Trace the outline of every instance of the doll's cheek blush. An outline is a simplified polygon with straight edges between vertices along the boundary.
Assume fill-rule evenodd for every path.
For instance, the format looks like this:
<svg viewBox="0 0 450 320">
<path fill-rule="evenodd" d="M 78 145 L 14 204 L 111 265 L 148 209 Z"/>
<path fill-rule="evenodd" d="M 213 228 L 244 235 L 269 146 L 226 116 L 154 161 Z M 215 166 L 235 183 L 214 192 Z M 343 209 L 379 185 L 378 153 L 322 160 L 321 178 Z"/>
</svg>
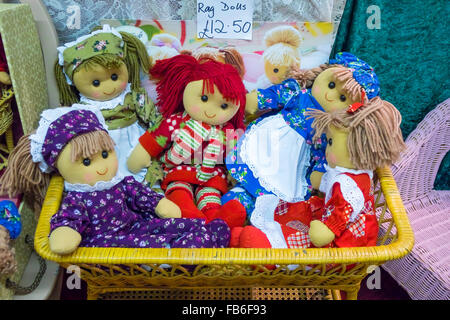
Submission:
<svg viewBox="0 0 450 320">
<path fill-rule="evenodd" d="M 190 113 L 197 114 L 201 112 L 201 108 L 199 106 L 195 105 L 194 106 L 190 106 Z"/>
<path fill-rule="evenodd" d="M 120 84 L 120 87 L 123 91 L 127 86 L 127 82 L 123 82 Z"/>
<path fill-rule="evenodd" d="M 98 92 L 93 92 L 92 95 L 93 98 L 97 99 L 101 97 L 101 94 Z"/>
<path fill-rule="evenodd" d="M 94 174 L 90 173 L 85 173 L 83 177 L 85 182 L 88 183 L 92 182 L 92 180 L 93 182 L 95 178 Z"/>
</svg>

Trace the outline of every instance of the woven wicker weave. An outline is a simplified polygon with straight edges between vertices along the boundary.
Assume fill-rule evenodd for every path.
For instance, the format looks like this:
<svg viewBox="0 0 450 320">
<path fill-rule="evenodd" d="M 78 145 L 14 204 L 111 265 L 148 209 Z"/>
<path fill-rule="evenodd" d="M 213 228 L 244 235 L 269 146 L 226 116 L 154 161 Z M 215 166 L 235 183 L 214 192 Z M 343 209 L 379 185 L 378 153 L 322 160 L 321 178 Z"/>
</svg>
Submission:
<svg viewBox="0 0 450 320">
<path fill-rule="evenodd" d="M 406 140 L 408 148 L 403 154 L 401 160 L 391 168 L 396 181 L 415 235 L 416 244 L 412 252 L 403 259 L 386 263 L 384 267 L 407 291 L 413 299 L 429 299 L 450 300 L 450 191 L 441 191 L 433 190 L 434 181 L 442 160 L 450 148 L 450 99 L 447 99 L 428 114 Z"/>
<path fill-rule="evenodd" d="M 57 175 L 52 178 L 44 203 L 35 235 L 35 249 L 45 259 L 57 262 L 66 268 L 73 264 L 79 266 L 81 277 L 88 283 L 88 299 L 96 299 L 110 293 L 126 292 L 127 297 L 133 292 L 151 291 L 157 289 L 179 289 L 196 288 L 198 294 L 208 288 L 215 288 L 220 291 L 228 287 L 266 288 L 305 289 L 311 288 L 332 290 L 333 298 L 339 298 L 337 290 L 344 290 L 348 299 L 356 299 L 362 281 L 374 267 L 390 260 L 401 258 L 411 251 L 414 241 L 413 234 L 394 180 L 389 168 L 377 169 L 381 188 L 377 193 L 377 204 L 382 207 L 378 222 L 389 230 L 379 241 L 379 245 L 375 247 L 347 248 L 272 249 L 205 248 L 201 249 L 163 248 L 79 248 L 70 255 L 60 256 L 50 252 L 48 238 L 50 230 L 50 218 L 58 210 L 63 194 L 63 179 Z M 266 269 L 266 265 L 278 265 L 275 270 Z M 387 212 L 392 213 L 392 217 L 385 218 Z M 378 203 L 381 198 L 385 198 L 385 203 Z"/>
</svg>

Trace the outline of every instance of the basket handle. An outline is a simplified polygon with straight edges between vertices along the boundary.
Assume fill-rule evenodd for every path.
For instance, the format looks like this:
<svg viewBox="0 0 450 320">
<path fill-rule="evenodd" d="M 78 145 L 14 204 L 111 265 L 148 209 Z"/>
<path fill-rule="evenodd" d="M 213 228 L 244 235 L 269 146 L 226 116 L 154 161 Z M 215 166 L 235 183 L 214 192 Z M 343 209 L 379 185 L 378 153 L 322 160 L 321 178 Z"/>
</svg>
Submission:
<svg viewBox="0 0 450 320">
<path fill-rule="evenodd" d="M 41 256 L 37 255 L 39 262 L 40 267 L 38 272 L 33 282 L 30 286 L 24 287 L 20 286 L 16 283 L 7 278 L 5 282 L 5 287 L 14 291 L 16 295 L 26 295 L 30 293 L 36 289 L 39 285 L 46 271 L 47 267 L 45 260 Z M 33 252 L 35 252 L 34 247 L 34 242 L 32 238 L 27 234 L 25 238 L 25 242 Z"/>
</svg>

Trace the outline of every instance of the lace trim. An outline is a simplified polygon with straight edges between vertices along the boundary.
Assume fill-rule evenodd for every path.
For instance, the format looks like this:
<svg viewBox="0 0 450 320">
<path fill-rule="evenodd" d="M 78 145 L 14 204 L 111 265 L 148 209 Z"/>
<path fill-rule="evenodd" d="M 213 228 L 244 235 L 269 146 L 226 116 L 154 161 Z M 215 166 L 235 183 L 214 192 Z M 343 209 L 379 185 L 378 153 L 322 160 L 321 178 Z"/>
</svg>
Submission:
<svg viewBox="0 0 450 320">
<path fill-rule="evenodd" d="M 302 192 L 303 196 L 297 197 L 292 198 L 287 195 L 276 187 L 271 184 L 270 181 L 266 181 L 259 172 L 259 170 L 251 161 L 247 156 L 247 150 L 250 150 L 248 141 L 250 136 L 256 133 L 257 129 L 266 123 L 277 119 L 285 122 L 284 118 L 282 114 L 278 114 L 273 116 L 268 117 L 253 125 L 245 134 L 242 139 L 242 144 L 240 150 L 240 156 L 243 162 L 248 165 L 254 176 L 266 191 L 276 194 L 280 198 L 285 201 L 290 202 L 296 202 L 303 201 L 308 188 L 306 181 L 303 174 L 302 173 L 303 177 L 298 178 L 305 180 L 305 183 L 303 183 L 303 190 Z M 307 163 L 305 162 L 304 174 L 307 168 Z M 309 157 L 309 151 L 306 156 Z"/>
<path fill-rule="evenodd" d="M 262 195 L 256 199 L 255 208 L 251 216 L 250 220 L 252 224 L 263 232 L 264 232 L 272 246 L 272 248 L 288 248 L 280 224 L 274 220 L 274 213 L 280 199 L 274 195 Z"/>
<path fill-rule="evenodd" d="M 118 37 L 122 39 L 122 37 L 120 33 L 109 25 L 105 24 L 102 30 L 98 30 L 91 33 L 80 37 L 76 40 L 65 44 L 64 45 L 57 48 L 58 54 L 58 62 L 60 66 L 64 66 L 64 59 L 63 54 L 65 50 L 74 46 L 99 33 L 111 33 Z M 74 84 L 72 82 L 65 72 L 63 71 L 66 78 L 68 84 L 70 85 Z M 122 48 L 124 44 L 122 40 L 121 46 Z"/>
<path fill-rule="evenodd" d="M 100 181 L 96 183 L 96 184 L 92 186 L 87 184 L 72 184 L 66 181 L 64 183 L 65 189 L 66 191 L 79 192 L 87 192 L 102 191 L 111 189 L 113 187 L 124 180 L 124 176 L 117 174 L 115 177 L 108 181 Z"/>
<path fill-rule="evenodd" d="M 39 163 L 39 167 L 42 172 L 47 173 L 54 171 L 45 161 L 42 154 L 42 147 L 44 143 L 47 133 L 50 124 L 62 116 L 66 114 L 75 110 L 86 110 L 91 111 L 95 113 L 101 124 L 107 130 L 107 126 L 104 119 L 102 114 L 98 110 L 92 109 L 85 105 L 75 104 L 70 107 L 63 107 L 51 109 L 44 110 L 41 114 L 39 125 L 35 133 L 29 137 L 31 146 L 30 151 L 32 158 L 33 162 Z"/>
<path fill-rule="evenodd" d="M 320 191 L 325 192 L 326 195 L 325 202 L 328 202 L 331 197 L 331 189 L 335 183 L 339 183 L 341 192 L 344 198 L 352 207 L 353 211 L 350 218 L 350 222 L 355 221 L 364 207 L 365 200 L 364 196 L 362 192 L 354 180 L 345 173 L 360 174 L 368 174 L 372 179 L 373 172 L 369 170 L 356 170 L 339 167 L 333 168 L 326 166 L 327 171 L 322 178 L 320 187 Z"/>
<path fill-rule="evenodd" d="M 131 94 L 131 83 L 128 83 L 127 87 L 126 88 L 120 95 L 115 98 L 111 100 L 103 101 L 99 101 L 90 99 L 80 94 L 80 103 L 86 104 L 89 105 L 94 106 L 100 110 L 108 110 L 116 108 L 119 105 L 123 105 L 126 97 L 130 92 Z"/>
</svg>

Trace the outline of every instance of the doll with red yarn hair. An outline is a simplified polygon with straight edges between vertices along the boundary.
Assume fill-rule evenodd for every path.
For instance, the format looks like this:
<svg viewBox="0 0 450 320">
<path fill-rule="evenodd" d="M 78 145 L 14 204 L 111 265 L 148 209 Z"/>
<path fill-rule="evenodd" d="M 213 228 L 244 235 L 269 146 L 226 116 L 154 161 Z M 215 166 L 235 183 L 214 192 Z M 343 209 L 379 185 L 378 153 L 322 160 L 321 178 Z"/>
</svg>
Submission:
<svg viewBox="0 0 450 320">
<path fill-rule="evenodd" d="M 208 59 L 200 61 L 189 55 L 181 55 L 158 61 L 150 72 L 153 77 L 159 79 L 157 88 L 160 110 L 164 118 L 156 128 L 151 128 L 139 139 L 139 143 L 131 154 L 127 162 L 129 170 L 134 172 L 149 165 L 153 158 L 159 158 L 164 171 L 164 177 L 161 186 L 167 198 L 178 204 L 182 211 L 182 216 L 188 218 L 202 218 L 208 221 L 219 219 L 226 221 L 230 228 L 243 225 L 246 217 L 245 208 L 236 200 L 221 206 L 221 197 L 227 190 L 226 170 L 223 164 L 225 151 L 237 140 L 236 129 L 243 129 L 246 98 L 246 91 L 240 76 L 233 66 Z"/>
</svg>

